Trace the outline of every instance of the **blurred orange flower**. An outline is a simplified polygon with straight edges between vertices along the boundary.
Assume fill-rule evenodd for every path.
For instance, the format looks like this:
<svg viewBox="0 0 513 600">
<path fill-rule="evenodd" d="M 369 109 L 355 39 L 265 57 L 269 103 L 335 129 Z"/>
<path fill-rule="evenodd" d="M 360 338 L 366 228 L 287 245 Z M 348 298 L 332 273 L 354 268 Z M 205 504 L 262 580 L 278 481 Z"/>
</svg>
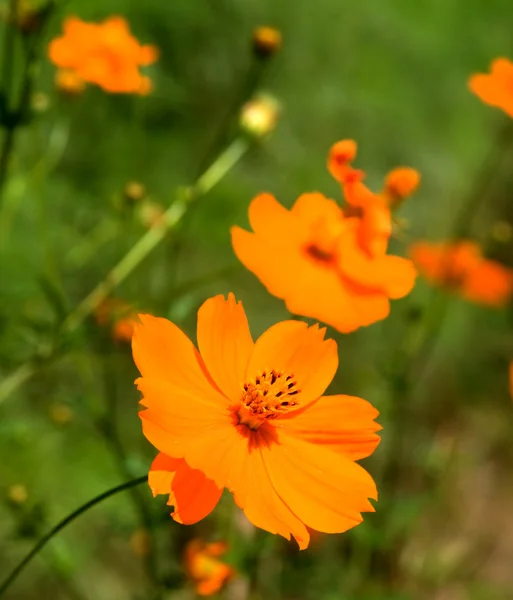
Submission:
<svg viewBox="0 0 513 600">
<path fill-rule="evenodd" d="M 235 570 L 218 558 L 227 552 L 228 546 L 225 542 L 207 543 L 198 539 L 194 539 L 187 544 L 184 554 L 186 572 L 195 584 L 196 592 L 200 595 L 212 595 L 220 591 L 227 581 L 235 575 Z"/>
<path fill-rule="evenodd" d="M 337 346 L 333 340 L 324 340 L 325 330 L 297 321 L 285 321 L 272 326 L 254 344 L 243 307 L 229 293 L 228 300 L 219 295 L 206 301 L 198 311 L 197 335 L 199 352 L 181 330 L 168 320 L 141 314 L 135 329 L 132 345 L 135 362 L 142 376 L 135 382 L 143 395 L 142 403 L 146 408 L 140 413 L 144 435 L 160 451 L 150 468 L 149 481 L 153 494 L 169 494 L 169 504 L 174 506 L 173 519 L 184 524 L 192 524 L 207 516 L 215 507 L 225 486 L 232 492 L 236 503 L 255 526 L 290 539 L 291 534 L 302 549 L 309 545 L 309 529 L 330 533 L 344 532 L 362 521 L 361 512 L 375 511 L 367 498 L 378 498 L 374 480 L 356 461 L 371 454 L 379 443 L 377 432 L 382 428 L 373 421 L 379 413 L 365 400 L 345 395 L 322 396 L 338 367 Z"/>
<path fill-rule="evenodd" d="M 59 68 L 74 72 L 76 76 L 85 82 L 96 84 L 108 92 L 146 94 L 152 89 L 149 78 L 140 74 L 139 67 L 151 64 L 157 60 L 158 50 L 152 45 L 141 45 L 132 35 L 124 17 L 113 16 L 100 23 L 91 23 L 85 22 L 76 17 L 67 18 L 64 23 L 64 34 L 49 43 L 49 59 Z"/>
<path fill-rule="evenodd" d="M 98 325 L 110 327 L 113 340 L 119 342 L 131 342 L 135 324 L 138 320 L 137 314 L 133 306 L 120 299 L 114 298 L 108 298 L 101 303 L 96 307 L 95 316 Z"/>
<path fill-rule="evenodd" d="M 439 243 L 421 242 L 411 245 L 410 254 L 414 262 L 424 277 L 432 283 L 454 290 L 465 299 L 481 304 L 499 307 L 507 303 L 510 299 L 513 292 L 513 271 L 494 261 L 485 259 L 478 244 L 471 241 L 461 241 L 452 243 Z"/>
<path fill-rule="evenodd" d="M 328 161 L 328 167 L 333 176 L 342 183 L 345 197 L 349 206 L 343 210 L 332 200 L 319 193 L 302 194 L 289 211 L 280 205 L 274 197 L 268 194 L 262 194 L 253 200 L 249 208 L 249 220 L 254 232 L 249 232 L 234 226 L 231 231 L 234 251 L 243 264 L 258 277 L 270 293 L 284 300 L 290 313 L 318 319 L 345 333 L 386 318 L 390 310 L 389 300 L 403 297 L 410 292 L 414 284 L 416 273 L 411 260 L 386 254 L 392 229 L 390 208 L 384 195 L 372 193 L 362 182 L 364 173 L 351 168 L 350 162 L 356 154 L 356 144 L 351 140 L 343 140 L 332 147 Z"/>
<path fill-rule="evenodd" d="M 513 62 L 505 58 L 496 58 L 491 65 L 491 72 L 488 74 L 476 74 L 470 77 L 468 82 L 470 90 L 480 98 L 485 103 L 501 109 L 513 118 Z"/>
</svg>

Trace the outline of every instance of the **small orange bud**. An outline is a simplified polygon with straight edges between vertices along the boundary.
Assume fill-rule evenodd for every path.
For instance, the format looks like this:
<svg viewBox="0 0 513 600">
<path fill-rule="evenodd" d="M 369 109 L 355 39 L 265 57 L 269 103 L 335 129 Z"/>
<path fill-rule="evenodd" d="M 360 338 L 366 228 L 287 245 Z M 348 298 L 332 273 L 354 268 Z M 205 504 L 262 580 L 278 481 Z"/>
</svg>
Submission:
<svg viewBox="0 0 513 600">
<path fill-rule="evenodd" d="M 50 417 L 56 424 L 61 425 L 65 425 L 72 421 L 73 417 L 73 412 L 70 407 L 63 403 L 58 402 L 51 405 L 49 411 Z"/>
<path fill-rule="evenodd" d="M 282 43 L 282 36 L 280 31 L 274 28 L 267 26 L 263 26 L 255 29 L 252 40 L 253 50 L 256 55 L 261 58 L 268 58 L 280 50 Z"/>
<path fill-rule="evenodd" d="M 16 484 L 11 486 L 8 490 L 8 494 L 7 495 L 8 499 L 11 503 L 19 505 L 23 504 L 27 501 L 28 497 L 28 492 L 26 488 L 23 484 Z"/>
<path fill-rule="evenodd" d="M 385 180 L 384 194 L 392 207 L 396 207 L 398 205 L 405 199 L 415 192 L 420 182 L 420 176 L 417 170 L 407 167 L 401 167 L 391 170 Z"/>
<path fill-rule="evenodd" d="M 65 95 L 72 96 L 76 96 L 81 94 L 85 91 L 86 84 L 83 79 L 80 78 L 74 70 L 61 69 L 56 72 L 55 79 L 55 84 L 58 90 Z"/>
<path fill-rule="evenodd" d="M 335 143 L 331 148 L 328 157 L 328 167 L 329 171 L 334 178 L 342 183 L 346 181 L 347 177 L 357 176 L 360 172 L 355 170 L 350 167 L 350 163 L 355 159 L 357 151 L 357 145 L 354 140 L 346 139 Z"/>
<path fill-rule="evenodd" d="M 125 199 L 131 202 L 138 202 L 146 197 L 146 190 L 144 185 L 137 181 L 130 181 L 125 184 L 123 191 Z"/>
</svg>

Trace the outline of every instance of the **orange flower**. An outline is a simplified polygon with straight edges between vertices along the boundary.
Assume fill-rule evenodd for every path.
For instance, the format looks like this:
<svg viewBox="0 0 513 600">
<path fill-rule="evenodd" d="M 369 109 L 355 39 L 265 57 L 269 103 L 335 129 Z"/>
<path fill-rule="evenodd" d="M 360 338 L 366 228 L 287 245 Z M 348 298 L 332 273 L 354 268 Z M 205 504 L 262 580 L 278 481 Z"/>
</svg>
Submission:
<svg viewBox="0 0 513 600">
<path fill-rule="evenodd" d="M 241 262 L 260 279 L 270 293 L 284 300 L 290 312 L 324 321 L 340 331 L 346 333 L 386 318 L 390 309 L 389 300 L 403 297 L 410 292 L 414 284 L 416 273 L 410 260 L 386 254 L 392 229 L 390 209 L 383 195 L 373 193 L 362 183 L 363 173 L 352 168 L 348 162 L 355 157 L 356 145 L 352 140 L 345 140 L 334 145 L 329 156 L 328 169 L 342 183 L 348 208 L 343 211 L 335 202 L 318 193 L 311 193 L 300 196 L 290 211 L 284 208 L 270 194 L 262 194 L 253 200 L 249 209 L 249 220 L 254 232 L 248 232 L 234 226 L 231 231 L 234 250 Z"/>
<path fill-rule="evenodd" d="M 169 494 L 169 504 L 174 506 L 173 518 L 180 523 L 192 524 L 207 516 L 215 507 L 225 486 L 232 492 L 236 503 L 255 526 L 289 539 L 293 535 L 302 549 L 310 543 L 308 528 L 329 533 L 343 532 L 362 522 L 361 512 L 375 511 L 368 498 L 377 499 L 376 487 L 370 475 L 355 461 L 371 454 L 379 442 L 379 426 L 372 420 L 379 414 L 369 403 L 359 398 L 341 395 L 322 396 L 338 367 L 337 347 L 333 340 L 324 340 L 325 330 L 296 321 L 285 321 L 272 326 L 254 344 L 243 307 L 229 293 L 228 300 L 219 295 L 206 301 L 199 310 L 197 332 L 199 352 L 179 328 L 165 319 L 142 315 L 135 329 L 132 345 L 135 363 L 143 376 L 136 381 L 145 409 L 140 413 L 144 435 L 160 451 L 150 468 L 149 481 L 153 494 Z"/>
<path fill-rule="evenodd" d="M 188 576 L 194 581 L 196 588 L 196 592 L 200 595 L 212 595 L 220 591 L 227 581 L 235 575 L 235 570 L 218 558 L 228 550 L 227 544 L 223 542 L 211 543 L 206 543 L 198 539 L 194 539 L 187 544 L 184 555 L 185 561 L 185 566 Z"/>
<path fill-rule="evenodd" d="M 485 103 L 501 109 L 513 118 L 513 62 L 505 58 L 496 58 L 491 65 L 491 72 L 488 74 L 476 74 L 470 77 L 468 82 L 470 90 L 480 98 Z"/>
<path fill-rule="evenodd" d="M 153 46 L 140 44 L 132 35 L 125 18 L 113 16 L 101 23 L 90 23 L 82 21 L 76 17 L 69 17 L 64 23 L 64 35 L 51 41 L 49 47 L 49 57 L 54 64 L 62 69 L 74 71 L 77 77 L 86 82 L 96 84 L 106 91 L 114 93 L 130 93 L 147 94 L 151 89 L 151 81 L 140 74 L 139 67 L 148 65 L 156 61 L 158 50 Z"/>
<path fill-rule="evenodd" d="M 479 245 L 471 241 L 462 241 L 451 243 L 437 243 L 421 242 L 411 245 L 410 254 L 417 267 L 427 280 L 434 284 L 454 290 L 467 300 L 481 304 L 499 307 L 508 302 L 513 292 L 513 271 L 494 261 L 488 260 L 483 257 Z"/>
<path fill-rule="evenodd" d="M 120 299 L 114 298 L 108 298 L 98 305 L 95 312 L 95 317 L 98 324 L 102 326 L 109 326 L 111 329 L 111 335 L 113 340 L 119 342 L 130 342 L 132 338 L 135 323 L 137 323 L 137 315 L 134 309 L 131 305 Z"/>
</svg>

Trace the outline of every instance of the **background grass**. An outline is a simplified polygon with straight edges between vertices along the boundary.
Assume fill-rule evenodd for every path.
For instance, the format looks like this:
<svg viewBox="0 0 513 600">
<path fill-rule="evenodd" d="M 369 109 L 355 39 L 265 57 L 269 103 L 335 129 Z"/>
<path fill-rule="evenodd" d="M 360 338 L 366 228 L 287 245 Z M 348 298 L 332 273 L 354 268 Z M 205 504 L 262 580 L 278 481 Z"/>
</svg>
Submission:
<svg viewBox="0 0 513 600">
<path fill-rule="evenodd" d="M 499 244 L 491 232 L 496 220 L 511 221 L 511 147 L 504 161 L 495 139 L 508 117 L 480 103 L 466 88 L 469 74 L 485 70 L 494 56 L 513 56 L 511 0 L 409 0 L 349 2 L 344 0 L 251 1 L 69 0 L 52 20 L 47 37 L 58 35 L 65 14 L 98 21 L 112 14 L 124 14 L 139 40 L 159 46 L 162 56 L 148 71 L 156 87 L 148 98 L 110 96 L 95 88 L 74 99 L 64 98 L 53 87 L 54 67 L 44 58 L 35 90 L 48 96 L 49 106 L 20 131 L 0 212 L 0 364 L 4 377 L 48 344 L 60 319 L 88 293 L 145 230 L 138 207 L 124 206 L 122 190 L 128 180 L 142 181 L 152 202 L 167 206 L 178 186 L 190 183 L 241 85 L 252 59 L 248 44 L 254 27 L 266 23 L 282 30 L 285 45 L 267 69 L 262 87 L 278 97 L 284 109 L 277 130 L 190 211 L 178 233 L 169 236 L 126 280 L 116 294 L 142 310 L 173 319 L 194 337 L 196 310 L 208 296 L 233 291 L 244 303 L 255 336 L 287 314 L 281 302 L 267 294 L 259 282 L 234 259 L 228 229 L 234 223 L 246 226 L 249 200 L 261 191 L 270 191 L 288 207 L 301 192 L 317 190 L 338 199 L 340 193 L 324 167 L 328 148 L 337 139 L 352 137 L 360 144 L 357 164 L 368 172 L 371 185 L 378 189 L 387 170 L 404 163 L 422 172 L 422 188 L 400 213 L 410 222 L 405 239 L 444 239 L 454 230 L 454 220 L 482 178 L 487 158 L 493 156 L 470 234 L 511 265 L 511 242 Z M 381 484 L 378 508 L 361 526 L 341 536 L 318 535 L 308 551 L 299 553 L 293 544 L 247 527 L 227 497 L 216 513 L 195 527 L 177 526 L 168 516 L 168 508 L 142 488 L 135 505 L 130 494 L 119 495 L 88 513 L 52 542 L 12 588 L 5 598 L 65 598 L 109 600 L 148 597 L 141 556 L 138 502 L 143 501 L 155 522 L 159 571 L 167 586 L 164 598 L 185 598 L 193 594 L 181 570 L 181 547 L 194 535 L 231 540 L 230 560 L 242 574 L 224 593 L 231 598 L 330 600 L 506 600 L 513 597 L 513 488 L 512 411 L 506 369 L 513 352 L 510 310 L 492 311 L 450 297 L 447 305 L 420 280 L 410 298 L 395 302 L 390 319 L 347 336 L 337 336 L 341 366 L 332 390 L 365 397 L 382 411 L 383 443 L 365 465 Z M 0 404 L 0 580 L 51 525 L 89 498 L 147 469 L 154 452 L 141 434 L 137 411 L 138 394 L 132 383 L 137 374 L 128 347 L 115 343 L 91 319 L 73 340 L 70 349 Z M 435 301 L 443 306 L 444 320 L 429 353 L 415 361 L 413 377 L 401 378 L 405 344 Z M 100 428 L 113 414 L 124 456 L 116 455 L 111 435 Z M 14 485 L 24 485 L 29 497 L 19 505 L 8 499 Z M 405 245 L 396 240 L 394 250 L 405 253 Z"/>
</svg>

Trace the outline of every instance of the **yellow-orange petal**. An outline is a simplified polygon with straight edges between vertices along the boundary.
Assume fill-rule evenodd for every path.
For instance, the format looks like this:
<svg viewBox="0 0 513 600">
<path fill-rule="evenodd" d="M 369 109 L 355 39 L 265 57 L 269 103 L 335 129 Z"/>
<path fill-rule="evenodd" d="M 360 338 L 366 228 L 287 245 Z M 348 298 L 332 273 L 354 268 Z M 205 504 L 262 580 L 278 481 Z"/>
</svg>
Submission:
<svg viewBox="0 0 513 600">
<path fill-rule="evenodd" d="M 187 395 L 195 396 L 203 402 L 208 401 L 215 407 L 220 403 L 226 404 L 224 398 L 216 389 L 208 374 L 201 356 L 187 336 L 174 324 L 166 319 L 154 317 L 149 315 L 138 315 L 140 323 L 135 323 L 132 341 L 132 348 L 134 360 L 142 376 L 154 380 L 169 382 L 173 387 L 183 389 Z M 173 400 L 169 399 L 170 405 Z"/>
<path fill-rule="evenodd" d="M 487 305 L 498 307 L 503 306 L 511 299 L 513 292 L 513 272 L 502 265 L 493 261 L 483 259 L 480 264 L 469 272 L 462 283 L 461 291 L 463 296 L 468 300 Z"/>
<path fill-rule="evenodd" d="M 213 388 L 210 396 L 202 395 L 197 395 L 195 391 L 191 391 L 177 387 L 166 381 L 144 378 L 139 378 L 136 382 L 139 390 L 144 394 L 141 403 L 148 408 L 139 413 L 143 423 L 143 431 L 150 442 L 154 444 L 157 449 L 174 458 L 184 458 L 183 449 L 194 443 L 195 439 L 199 436 L 205 436 L 213 429 L 222 430 L 231 426 L 230 416 L 227 399 Z"/>
<path fill-rule="evenodd" d="M 298 252 L 296 248 L 275 245 L 237 227 L 231 229 L 233 247 L 237 256 L 246 267 L 257 276 L 271 294 L 284 300 L 289 311 L 294 314 L 313 318 L 328 324 L 343 333 L 347 333 L 385 318 L 389 312 L 389 301 L 382 292 L 362 291 L 341 278 L 335 269 L 319 266 Z"/>
<path fill-rule="evenodd" d="M 253 343 L 246 315 L 242 303 L 236 301 L 234 295 L 230 293 L 227 300 L 221 295 L 208 299 L 198 310 L 197 337 L 199 350 L 209 373 L 226 397 L 233 401 L 237 401 L 241 396 L 245 379 L 246 368 L 253 349 Z"/>
<path fill-rule="evenodd" d="M 352 460 L 358 460 L 372 454 L 379 443 L 381 438 L 375 433 L 383 428 L 373 420 L 380 414 L 368 401 L 357 397 L 340 395 L 322 397 L 304 410 L 289 414 L 276 420 L 273 424 L 280 428 L 287 434 L 311 443 L 323 446 L 348 457 Z"/>
<path fill-rule="evenodd" d="M 355 159 L 357 151 L 357 145 L 355 141 L 350 139 L 346 139 L 337 142 L 332 145 L 329 152 L 327 166 L 330 173 L 336 180 L 343 182 L 345 179 L 347 172 L 352 168 L 348 165 Z"/>
<path fill-rule="evenodd" d="M 377 491 L 373 479 L 362 467 L 347 457 L 328 449 L 279 432 L 279 443 L 269 448 L 262 448 L 265 465 L 275 489 L 283 500 L 305 525 L 315 530 L 327 533 L 341 533 L 362 522 L 361 512 L 370 512 L 375 511 L 367 498 L 377 499 Z"/>
<path fill-rule="evenodd" d="M 249 208 L 249 218 L 250 224 L 254 232 L 264 239 L 269 239 L 279 244 L 283 243 L 288 245 L 296 243 L 299 244 L 301 237 L 299 229 L 302 224 L 270 194 L 264 193 L 254 198 L 251 202 Z"/>
<path fill-rule="evenodd" d="M 343 212 L 339 205 L 333 199 L 326 198 L 323 194 L 316 192 L 302 194 L 295 202 L 290 212 L 301 219 L 301 221 L 311 226 L 316 224 L 317 222 L 322 221 L 329 225 L 330 223 L 337 224 L 343 219 Z"/>
<path fill-rule="evenodd" d="M 304 524 L 291 510 L 278 494 L 269 477 L 260 446 L 266 447 L 265 435 L 265 429 L 261 428 L 260 432 L 250 434 L 255 437 L 254 448 L 250 451 L 246 450 L 243 457 L 239 459 L 237 468 L 232 469 L 230 488 L 233 492 L 235 502 L 244 512 L 249 521 L 258 527 L 271 533 L 280 535 L 288 539 L 293 536 L 302 550 L 309 545 L 310 536 Z M 272 445 L 272 441 L 268 439 L 268 443 Z"/>
<path fill-rule="evenodd" d="M 173 505 L 175 510 L 171 515 L 176 522 L 189 525 L 193 524 L 201 520 L 210 514 L 214 509 L 219 501 L 223 490 L 217 486 L 213 481 L 209 479 L 200 471 L 189 467 L 184 460 L 183 463 L 177 471 L 172 481 L 172 493 L 167 504 Z"/>
<path fill-rule="evenodd" d="M 193 524 L 203 519 L 216 507 L 223 490 L 219 488 L 201 472 L 190 468 L 184 460 L 170 457 L 161 452 L 156 457 L 151 465 L 148 477 L 148 482 L 154 496 L 158 494 L 169 494 L 168 505 L 174 506 L 174 511 L 171 515 L 175 521 L 184 524 Z"/>
<path fill-rule="evenodd" d="M 176 471 L 183 462 L 183 459 L 178 459 L 170 457 L 160 452 L 155 458 L 150 467 L 148 478 L 148 483 L 154 497 L 155 495 L 162 494 L 171 494 L 171 484 Z"/>
<path fill-rule="evenodd" d="M 393 206 L 397 205 L 397 203 L 413 194 L 418 187 L 420 182 L 420 176 L 419 172 L 412 168 L 408 167 L 398 167 L 389 172 L 385 180 L 384 193 Z"/>
<path fill-rule="evenodd" d="M 252 381 L 264 372 L 268 372 L 272 369 L 288 375 L 293 375 L 299 389 L 298 402 L 302 407 L 321 396 L 331 382 L 336 372 L 338 365 L 337 343 L 333 340 L 324 338 L 326 330 L 320 328 L 316 325 L 309 327 L 304 323 L 297 321 L 285 321 L 276 324 L 263 333 L 256 342 L 246 372 L 246 381 Z"/>
</svg>

